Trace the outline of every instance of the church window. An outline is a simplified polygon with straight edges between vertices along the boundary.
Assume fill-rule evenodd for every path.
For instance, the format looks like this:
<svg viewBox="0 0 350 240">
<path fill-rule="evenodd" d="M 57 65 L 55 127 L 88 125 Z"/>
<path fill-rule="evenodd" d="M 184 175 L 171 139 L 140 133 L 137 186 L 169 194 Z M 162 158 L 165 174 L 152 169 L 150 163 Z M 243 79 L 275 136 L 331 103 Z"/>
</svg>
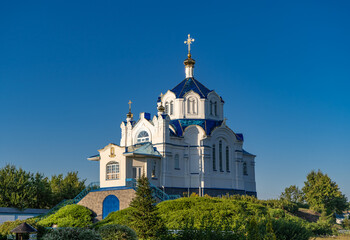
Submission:
<svg viewBox="0 0 350 240">
<path fill-rule="evenodd" d="M 213 115 L 213 103 L 214 102 L 210 101 L 210 115 Z"/>
<path fill-rule="evenodd" d="M 170 103 L 170 115 L 174 114 L 173 113 L 174 104 L 172 100 Z"/>
<path fill-rule="evenodd" d="M 165 113 L 168 114 L 169 112 L 169 102 L 166 102 L 165 105 Z"/>
<path fill-rule="evenodd" d="M 180 166 L 179 161 L 179 156 L 177 153 L 174 158 L 174 169 L 179 170 L 180 168 L 180 167 L 179 164 Z"/>
<path fill-rule="evenodd" d="M 214 105 L 214 115 L 217 116 L 218 115 L 217 110 L 217 102 L 215 102 Z"/>
<path fill-rule="evenodd" d="M 152 174 L 152 178 L 156 178 L 156 162 L 157 161 L 153 160 Z"/>
<path fill-rule="evenodd" d="M 243 164 L 243 175 L 248 175 L 247 167 L 247 163 L 245 161 Z"/>
<path fill-rule="evenodd" d="M 196 114 L 197 110 L 196 100 L 192 98 L 189 98 L 187 101 L 187 112 L 191 114 Z"/>
<path fill-rule="evenodd" d="M 222 142 L 220 139 L 219 144 L 219 165 L 220 171 L 223 171 L 223 166 L 222 151 Z"/>
<path fill-rule="evenodd" d="M 187 104 L 187 112 L 190 113 L 191 113 L 191 99 L 188 99 Z"/>
<path fill-rule="evenodd" d="M 212 147 L 212 156 L 213 166 L 213 170 L 216 171 L 216 154 L 215 143 Z"/>
<path fill-rule="evenodd" d="M 112 180 L 119 179 L 119 163 L 117 162 L 109 162 L 106 166 L 106 180 Z"/>
<path fill-rule="evenodd" d="M 230 147 L 226 146 L 226 171 L 229 172 L 230 170 L 229 154 L 229 148 Z"/>
<path fill-rule="evenodd" d="M 148 142 L 149 142 L 149 135 L 146 131 L 142 131 L 138 134 L 137 139 L 137 143 Z"/>
</svg>

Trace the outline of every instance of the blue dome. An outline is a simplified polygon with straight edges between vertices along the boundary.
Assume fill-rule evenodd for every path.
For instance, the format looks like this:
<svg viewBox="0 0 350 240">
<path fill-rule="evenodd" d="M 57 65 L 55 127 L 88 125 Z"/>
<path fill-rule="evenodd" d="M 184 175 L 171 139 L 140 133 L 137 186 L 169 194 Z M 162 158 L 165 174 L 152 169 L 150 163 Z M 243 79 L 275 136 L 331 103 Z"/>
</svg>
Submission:
<svg viewBox="0 0 350 240">
<path fill-rule="evenodd" d="M 207 98 L 208 94 L 214 90 L 210 90 L 198 81 L 193 78 L 187 78 L 184 80 L 171 90 L 171 91 L 175 93 L 177 99 L 178 98 L 183 98 L 184 95 L 188 92 L 192 90 L 198 94 L 199 94 L 201 98 Z"/>
</svg>

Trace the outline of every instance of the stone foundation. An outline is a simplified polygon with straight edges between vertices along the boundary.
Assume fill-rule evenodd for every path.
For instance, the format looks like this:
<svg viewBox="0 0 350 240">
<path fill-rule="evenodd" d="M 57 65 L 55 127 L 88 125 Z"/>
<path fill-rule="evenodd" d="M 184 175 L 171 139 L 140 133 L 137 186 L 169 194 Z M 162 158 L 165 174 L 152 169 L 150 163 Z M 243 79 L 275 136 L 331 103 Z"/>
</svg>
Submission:
<svg viewBox="0 0 350 240">
<path fill-rule="evenodd" d="M 135 196 L 135 190 L 131 189 L 122 189 L 112 190 L 107 188 L 105 189 L 100 189 L 89 193 L 80 201 L 77 204 L 81 205 L 85 207 L 86 207 L 92 211 L 97 220 L 101 220 L 102 216 L 103 202 L 106 197 L 110 195 L 115 195 L 119 200 L 119 205 L 120 203 L 119 209 L 121 210 L 126 208 L 129 207 L 130 203 Z"/>
</svg>

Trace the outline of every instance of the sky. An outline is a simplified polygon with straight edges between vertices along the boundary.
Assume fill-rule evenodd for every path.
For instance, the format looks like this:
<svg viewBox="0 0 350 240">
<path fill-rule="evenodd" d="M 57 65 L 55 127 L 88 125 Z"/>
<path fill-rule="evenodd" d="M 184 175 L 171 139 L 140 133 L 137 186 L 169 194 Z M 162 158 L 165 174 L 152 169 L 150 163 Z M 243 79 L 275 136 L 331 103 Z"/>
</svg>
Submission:
<svg viewBox="0 0 350 240">
<path fill-rule="evenodd" d="M 216 91 L 225 100 L 224 113 L 228 124 L 235 132 L 244 134 L 244 149 L 256 155 L 256 180 L 258 197 L 264 199 L 277 198 L 284 189 L 291 185 L 303 186 L 306 176 L 310 171 L 319 169 L 330 176 L 339 186 L 341 191 L 350 199 L 349 173 L 350 165 L 349 151 L 350 147 L 350 30 L 350 1 L 260 1 L 111 1 L 1 1 L 0 9 L 0 168 L 10 163 L 32 172 L 40 172 L 48 176 L 77 170 L 81 178 L 91 182 L 99 179 L 99 165 L 86 159 L 111 142 L 119 144 L 120 138 L 120 122 L 125 120 L 128 109 L 128 100 L 132 100 L 132 110 L 136 119 L 141 111 L 156 114 L 156 101 L 159 94 L 173 88 L 185 78 L 183 61 L 186 57 L 187 48 L 184 43 L 189 33 L 195 40 L 192 49 L 192 56 L 196 61 L 194 77 L 207 87 Z"/>
</svg>

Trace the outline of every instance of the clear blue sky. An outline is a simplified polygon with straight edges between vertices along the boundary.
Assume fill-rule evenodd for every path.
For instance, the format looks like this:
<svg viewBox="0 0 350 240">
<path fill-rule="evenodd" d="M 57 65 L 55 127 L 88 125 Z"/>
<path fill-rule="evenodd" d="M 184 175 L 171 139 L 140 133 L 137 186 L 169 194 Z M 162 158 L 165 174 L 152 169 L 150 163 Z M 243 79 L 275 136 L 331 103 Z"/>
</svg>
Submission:
<svg viewBox="0 0 350 240">
<path fill-rule="evenodd" d="M 244 133 L 246 150 L 256 154 L 256 177 L 258 196 L 262 198 L 275 198 L 289 185 L 295 184 L 302 187 L 307 173 L 314 169 L 320 169 L 338 183 L 343 193 L 350 197 L 349 175 L 350 167 L 350 92 L 350 1 L 251 1 L 1 1 L 0 9 L 0 167 L 10 163 L 33 172 L 39 171 L 48 175 L 76 171 L 89 182 L 98 180 L 98 163 L 86 161 L 86 157 L 97 154 L 97 150 L 111 142 L 120 143 L 120 122 L 124 120 L 130 98 L 133 102 L 133 111 L 136 116 L 143 111 L 156 113 L 156 98 L 185 78 L 183 61 L 186 57 L 186 47 L 183 42 L 189 32 L 195 39 L 192 54 L 196 61 L 195 76 L 203 84 L 219 93 L 225 101 L 225 115 L 228 119 L 227 124 L 236 132 Z"/>
</svg>

